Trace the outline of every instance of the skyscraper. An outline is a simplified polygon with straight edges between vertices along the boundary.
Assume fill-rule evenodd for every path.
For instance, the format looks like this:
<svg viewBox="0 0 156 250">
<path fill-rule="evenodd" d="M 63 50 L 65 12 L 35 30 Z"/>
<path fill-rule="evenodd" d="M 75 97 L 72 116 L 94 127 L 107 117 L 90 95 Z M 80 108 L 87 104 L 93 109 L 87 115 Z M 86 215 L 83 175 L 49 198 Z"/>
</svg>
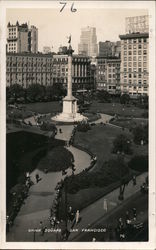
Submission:
<svg viewBox="0 0 156 250">
<path fill-rule="evenodd" d="M 97 43 L 96 28 L 94 27 L 88 27 L 90 26 L 83 28 L 81 30 L 80 43 L 78 45 L 78 53 L 82 55 L 94 57 L 97 55 L 98 47 L 97 48 Z"/>
<path fill-rule="evenodd" d="M 19 53 L 24 52 L 28 52 L 37 53 L 38 51 L 38 29 L 34 26 L 32 26 L 29 28 L 27 23 L 26 23 L 19 25 L 18 20 L 15 25 L 11 25 L 10 22 L 9 22 L 7 26 L 8 30 L 7 39 L 7 52 Z"/>
</svg>

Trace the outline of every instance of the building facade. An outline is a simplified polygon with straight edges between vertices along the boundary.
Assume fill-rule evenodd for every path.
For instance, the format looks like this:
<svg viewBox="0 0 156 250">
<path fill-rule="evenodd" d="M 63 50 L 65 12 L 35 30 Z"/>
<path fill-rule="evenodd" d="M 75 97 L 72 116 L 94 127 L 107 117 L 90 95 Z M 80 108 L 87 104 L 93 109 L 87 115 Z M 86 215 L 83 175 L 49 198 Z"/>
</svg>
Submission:
<svg viewBox="0 0 156 250">
<path fill-rule="evenodd" d="M 120 76 L 121 92 L 123 93 L 127 93 L 133 96 L 142 95 L 148 95 L 149 79 L 149 34 L 147 33 L 131 33 L 129 34 L 121 35 L 119 36 L 121 40 L 121 71 Z"/>
<path fill-rule="evenodd" d="M 29 28 L 27 23 L 19 25 L 18 20 L 15 25 L 11 25 L 10 22 L 8 23 L 7 28 L 7 52 L 16 53 L 28 52 L 37 53 L 38 51 L 38 29 L 34 26 L 32 26 Z"/>
<path fill-rule="evenodd" d="M 45 86 L 50 85 L 57 84 L 55 83 L 61 84 L 65 87 L 67 86 L 68 70 L 68 55 L 59 55 L 45 54 L 39 53 L 35 54 L 31 53 L 7 53 L 6 70 L 6 81 L 7 87 L 14 84 L 18 84 L 26 88 L 32 84 L 40 84 Z M 73 90 L 82 89 L 90 89 L 94 88 L 94 72 L 91 66 L 91 61 L 89 57 L 85 57 L 76 55 L 73 55 L 72 67 L 72 71 L 73 79 L 72 77 L 73 85 Z"/>
<path fill-rule="evenodd" d="M 26 88 L 30 85 L 33 84 L 40 84 L 45 86 L 48 85 L 52 85 L 53 83 L 53 60 L 52 56 L 40 53 L 35 54 L 31 53 L 7 53 L 6 62 L 6 82 L 7 86 L 10 86 L 14 84 L 18 84 Z"/>
<path fill-rule="evenodd" d="M 89 27 L 83 28 L 81 30 L 80 43 L 78 45 L 78 54 L 86 56 L 94 57 L 97 56 L 98 49 L 97 42 L 96 29 L 95 27 L 91 27 L 87 26 Z"/>
<path fill-rule="evenodd" d="M 121 49 L 121 43 L 120 41 L 114 42 L 108 41 L 104 41 L 106 42 L 99 42 L 98 47 L 98 56 L 103 57 L 120 57 Z"/>
<path fill-rule="evenodd" d="M 91 66 L 91 60 L 90 58 L 85 56 L 73 55 L 72 60 L 72 79 L 73 91 L 79 90 L 82 89 L 93 89 L 94 87 L 94 72 Z M 67 84 L 68 74 L 68 55 L 60 55 L 56 54 L 58 55 L 53 55 L 53 82 L 56 83 L 60 83 L 64 86 L 68 85 Z"/>
<path fill-rule="evenodd" d="M 107 58 L 109 57 L 97 57 L 96 60 L 96 88 L 100 90 L 105 90 L 109 92 L 111 94 L 119 94 L 120 92 L 120 68 L 121 60 L 118 58 L 114 57 Z"/>
</svg>

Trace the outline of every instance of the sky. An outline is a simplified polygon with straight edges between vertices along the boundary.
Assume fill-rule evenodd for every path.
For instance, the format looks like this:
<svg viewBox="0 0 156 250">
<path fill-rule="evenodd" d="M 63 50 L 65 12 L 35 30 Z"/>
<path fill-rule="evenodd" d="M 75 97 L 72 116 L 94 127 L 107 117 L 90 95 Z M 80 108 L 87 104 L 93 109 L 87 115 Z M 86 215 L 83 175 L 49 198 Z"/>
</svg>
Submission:
<svg viewBox="0 0 156 250">
<path fill-rule="evenodd" d="M 30 9 L 26 8 L 20 9 L 16 9 L 7 9 L 6 18 L 6 24 L 10 21 L 11 24 L 15 24 L 18 19 L 20 24 L 28 22 L 38 28 L 38 37 L 39 51 L 43 51 L 43 46 L 50 46 L 54 52 L 57 52 L 60 45 L 67 46 L 67 38 L 71 33 L 72 39 L 72 46 L 76 54 L 78 50 L 78 44 L 80 41 L 81 28 L 88 26 L 96 27 L 97 42 L 106 40 L 115 41 L 119 40 L 119 34 L 125 34 L 125 17 L 133 16 L 148 15 L 147 10 L 143 9 L 93 9 L 77 9 L 77 11 L 73 13 L 69 9 L 65 8 L 61 13 L 59 9 L 36 9 Z M 62 6 L 60 4 L 60 9 Z"/>
</svg>

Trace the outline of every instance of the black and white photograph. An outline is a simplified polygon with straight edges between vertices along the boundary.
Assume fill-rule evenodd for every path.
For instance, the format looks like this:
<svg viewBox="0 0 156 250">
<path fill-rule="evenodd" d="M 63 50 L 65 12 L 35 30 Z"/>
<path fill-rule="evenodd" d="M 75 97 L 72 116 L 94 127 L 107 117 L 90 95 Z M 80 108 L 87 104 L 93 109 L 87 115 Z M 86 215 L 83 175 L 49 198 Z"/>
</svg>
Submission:
<svg viewBox="0 0 156 250">
<path fill-rule="evenodd" d="M 110 249 L 111 243 L 114 249 L 138 249 L 154 249 L 155 213 L 155 62 L 154 54 L 155 50 L 155 1 L 51 1 L 13 1 L 0 1 L 2 9 L 1 22 L 1 65 L 1 96 L 0 101 L 1 141 L 0 154 L 2 158 L 1 185 L 2 200 L 1 209 L 1 246 L 5 249 L 83 249 Z"/>
</svg>

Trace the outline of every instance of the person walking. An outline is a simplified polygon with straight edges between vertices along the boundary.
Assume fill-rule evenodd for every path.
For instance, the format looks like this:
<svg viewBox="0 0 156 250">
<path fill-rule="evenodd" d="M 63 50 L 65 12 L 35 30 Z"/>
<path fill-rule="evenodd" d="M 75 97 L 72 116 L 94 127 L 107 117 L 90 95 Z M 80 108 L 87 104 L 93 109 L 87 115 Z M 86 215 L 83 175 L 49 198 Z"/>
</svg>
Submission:
<svg viewBox="0 0 156 250">
<path fill-rule="evenodd" d="M 136 176 L 134 174 L 132 178 L 133 182 L 134 187 L 136 184 Z"/>
<path fill-rule="evenodd" d="M 137 216 L 137 212 L 135 207 L 131 210 L 133 211 L 133 216 L 135 220 Z"/>
<path fill-rule="evenodd" d="M 79 222 L 79 216 L 80 214 L 78 209 L 76 212 L 76 218 L 75 216 L 76 224 Z"/>
</svg>

